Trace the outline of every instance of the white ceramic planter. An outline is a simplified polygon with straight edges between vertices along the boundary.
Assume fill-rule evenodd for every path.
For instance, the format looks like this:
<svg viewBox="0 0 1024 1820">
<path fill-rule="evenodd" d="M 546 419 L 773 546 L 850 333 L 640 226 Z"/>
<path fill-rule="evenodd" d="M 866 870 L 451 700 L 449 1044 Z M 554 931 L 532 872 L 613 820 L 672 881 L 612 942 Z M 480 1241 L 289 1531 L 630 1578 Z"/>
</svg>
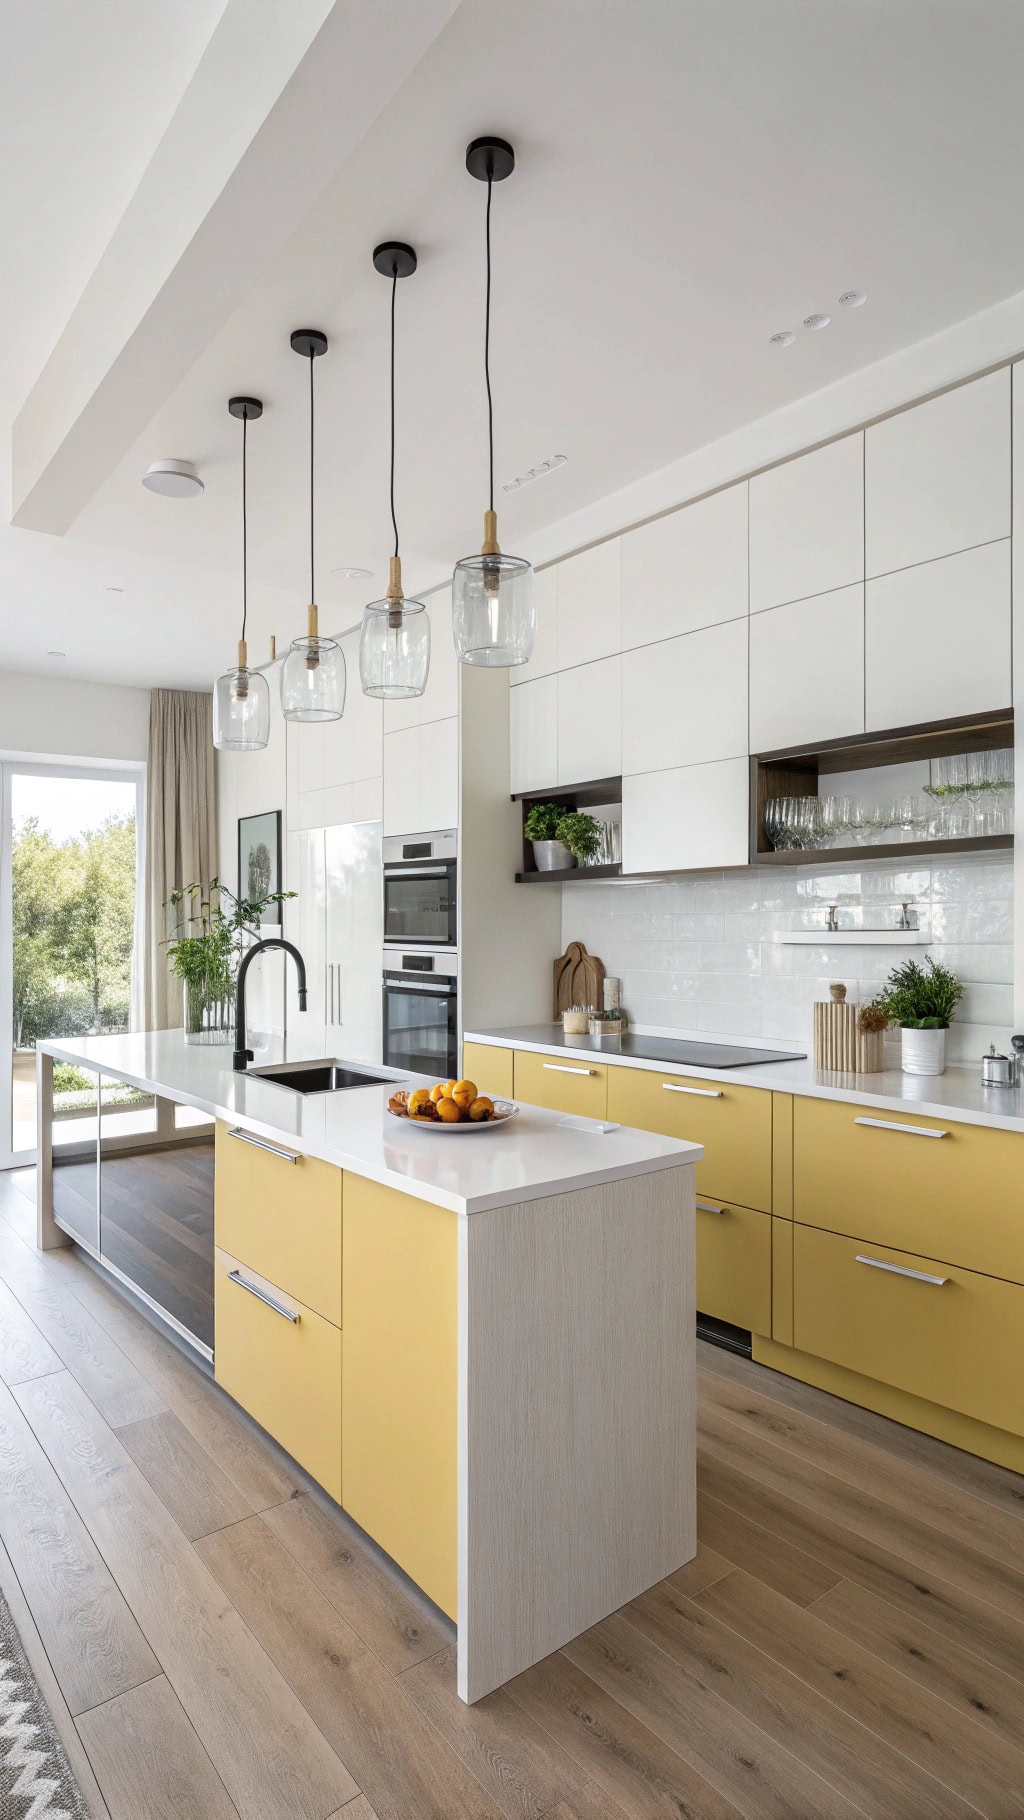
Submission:
<svg viewBox="0 0 1024 1820">
<path fill-rule="evenodd" d="M 916 1029 L 904 1027 L 901 1032 L 901 1064 L 903 1073 L 919 1075 L 940 1075 L 944 1072 L 946 1063 L 946 1029 Z"/>
<path fill-rule="evenodd" d="M 572 853 L 562 842 L 556 840 L 540 841 L 532 841 L 535 864 L 538 871 L 549 871 L 573 868 L 576 863 Z"/>
</svg>

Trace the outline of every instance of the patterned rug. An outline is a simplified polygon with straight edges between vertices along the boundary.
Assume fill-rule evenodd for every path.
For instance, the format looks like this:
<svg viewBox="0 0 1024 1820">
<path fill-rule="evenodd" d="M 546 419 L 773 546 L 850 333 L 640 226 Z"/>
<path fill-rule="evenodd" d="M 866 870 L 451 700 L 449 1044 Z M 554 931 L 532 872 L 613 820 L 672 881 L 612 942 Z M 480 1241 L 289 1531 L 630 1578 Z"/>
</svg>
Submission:
<svg viewBox="0 0 1024 1820">
<path fill-rule="evenodd" d="M 90 1820 L 89 1810 L 80 1792 L 49 1711 L 31 1669 L 7 1604 L 0 1594 L 0 1820 Z"/>
</svg>

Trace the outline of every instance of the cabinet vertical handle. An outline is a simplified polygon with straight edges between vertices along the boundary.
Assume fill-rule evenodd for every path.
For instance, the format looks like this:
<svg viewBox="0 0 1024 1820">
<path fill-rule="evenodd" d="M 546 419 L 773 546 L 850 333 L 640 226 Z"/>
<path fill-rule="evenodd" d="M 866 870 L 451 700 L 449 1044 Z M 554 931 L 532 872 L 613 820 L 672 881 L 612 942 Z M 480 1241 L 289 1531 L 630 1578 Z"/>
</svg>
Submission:
<svg viewBox="0 0 1024 1820">
<path fill-rule="evenodd" d="M 546 1070 L 561 1072 L 582 1076 L 593 1077 L 597 1074 L 597 1069 L 573 1066 L 548 1062 L 544 1062 L 542 1067 Z"/>
<path fill-rule="evenodd" d="M 872 1127 L 924 1138 L 940 1139 L 949 1135 L 946 1130 L 921 1127 L 915 1125 L 865 1116 L 857 1116 L 854 1120 L 855 1124 Z"/>
<path fill-rule="evenodd" d="M 228 1280 L 254 1296 L 276 1313 L 294 1325 L 300 1324 L 301 1317 L 298 1313 L 281 1304 L 256 1285 L 243 1277 L 238 1269 L 228 1272 Z"/>
<path fill-rule="evenodd" d="M 662 1081 L 662 1090 L 702 1097 L 723 1097 L 722 1090 L 701 1089 L 696 1087 Z"/>
<path fill-rule="evenodd" d="M 227 1134 L 230 1138 L 234 1138 L 257 1147 L 294 1165 L 299 1164 L 300 1158 L 298 1154 L 291 1152 L 240 1128 L 230 1128 Z"/>
<path fill-rule="evenodd" d="M 855 1261 L 860 1264 L 935 1286 L 944 1286 L 949 1282 L 948 1278 L 930 1274 L 857 1253 Z"/>
</svg>

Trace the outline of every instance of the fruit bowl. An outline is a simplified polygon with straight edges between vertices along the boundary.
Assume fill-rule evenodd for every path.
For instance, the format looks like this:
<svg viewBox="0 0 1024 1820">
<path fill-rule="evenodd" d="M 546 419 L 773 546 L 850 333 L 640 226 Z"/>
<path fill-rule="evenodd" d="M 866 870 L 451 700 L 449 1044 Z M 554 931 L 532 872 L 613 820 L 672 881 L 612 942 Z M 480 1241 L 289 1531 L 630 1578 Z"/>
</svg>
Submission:
<svg viewBox="0 0 1024 1820">
<path fill-rule="evenodd" d="M 437 1082 L 432 1089 L 396 1090 L 387 1103 L 388 1115 L 418 1128 L 451 1133 L 466 1133 L 499 1127 L 518 1114 L 520 1108 L 512 1102 L 478 1093 L 475 1083 L 468 1080 Z"/>
</svg>

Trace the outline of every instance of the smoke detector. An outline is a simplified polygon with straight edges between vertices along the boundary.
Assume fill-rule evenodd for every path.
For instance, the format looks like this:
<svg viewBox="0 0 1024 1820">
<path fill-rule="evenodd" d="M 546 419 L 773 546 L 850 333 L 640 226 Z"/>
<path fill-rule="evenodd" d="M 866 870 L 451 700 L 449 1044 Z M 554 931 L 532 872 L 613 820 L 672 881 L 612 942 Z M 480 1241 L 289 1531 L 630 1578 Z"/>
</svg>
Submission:
<svg viewBox="0 0 1024 1820">
<path fill-rule="evenodd" d="M 142 484 L 148 490 L 161 496 L 173 498 L 193 498 L 204 494 L 204 484 L 191 461 L 174 458 L 164 458 L 152 462 L 142 478 Z"/>
</svg>

